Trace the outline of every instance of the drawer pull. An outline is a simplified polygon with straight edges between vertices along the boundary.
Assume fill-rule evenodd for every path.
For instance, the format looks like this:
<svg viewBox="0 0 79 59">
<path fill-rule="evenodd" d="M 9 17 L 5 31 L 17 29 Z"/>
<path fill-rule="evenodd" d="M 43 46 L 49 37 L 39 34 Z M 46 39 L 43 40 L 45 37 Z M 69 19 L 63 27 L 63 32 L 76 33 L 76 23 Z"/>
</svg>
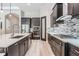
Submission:
<svg viewBox="0 0 79 59">
<path fill-rule="evenodd" d="M 18 43 L 15 43 L 15 45 L 18 45 Z"/>
<path fill-rule="evenodd" d="M 79 51 L 75 50 L 76 53 L 79 53 Z"/>
<path fill-rule="evenodd" d="M 61 46 L 61 43 L 60 44 Z"/>
</svg>

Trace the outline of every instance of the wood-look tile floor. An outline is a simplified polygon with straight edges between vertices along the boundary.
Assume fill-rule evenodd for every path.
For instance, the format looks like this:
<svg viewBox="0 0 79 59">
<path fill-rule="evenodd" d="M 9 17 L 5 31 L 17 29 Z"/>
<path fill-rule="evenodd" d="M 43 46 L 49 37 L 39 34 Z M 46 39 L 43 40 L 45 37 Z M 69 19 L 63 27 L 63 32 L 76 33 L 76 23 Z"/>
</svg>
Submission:
<svg viewBox="0 0 79 59">
<path fill-rule="evenodd" d="M 47 42 L 40 40 L 32 40 L 32 43 L 30 47 L 25 56 L 54 56 L 54 55 L 51 49 L 49 44 Z"/>
</svg>

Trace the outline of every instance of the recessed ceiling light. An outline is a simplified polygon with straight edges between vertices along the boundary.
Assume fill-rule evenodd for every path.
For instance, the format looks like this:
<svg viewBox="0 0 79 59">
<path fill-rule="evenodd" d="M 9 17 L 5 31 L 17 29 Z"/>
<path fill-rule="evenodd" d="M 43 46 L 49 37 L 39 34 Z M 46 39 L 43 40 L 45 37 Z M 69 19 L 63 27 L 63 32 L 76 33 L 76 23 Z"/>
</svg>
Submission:
<svg viewBox="0 0 79 59">
<path fill-rule="evenodd" d="M 30 4 L 32 3 L 27 3 L 28 6 L 32 5 Z"/>
<path fill-rule="evenodd" d="M 3 4 L 1 2 L 1 12 L 3 12 Z"/>
</svg>

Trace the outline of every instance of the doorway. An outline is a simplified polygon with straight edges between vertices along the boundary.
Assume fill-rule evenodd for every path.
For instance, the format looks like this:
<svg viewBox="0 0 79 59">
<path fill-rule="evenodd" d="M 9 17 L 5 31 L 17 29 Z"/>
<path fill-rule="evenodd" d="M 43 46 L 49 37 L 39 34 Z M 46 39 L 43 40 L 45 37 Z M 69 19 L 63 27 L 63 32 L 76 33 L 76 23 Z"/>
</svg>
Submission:
<svg viewBox="0 0 79 59">
<path fill-rule="evenodd" d="M 42 17 L 41 18 L 41 40 L 46 41 L 46 16 Z"/>
</svg>

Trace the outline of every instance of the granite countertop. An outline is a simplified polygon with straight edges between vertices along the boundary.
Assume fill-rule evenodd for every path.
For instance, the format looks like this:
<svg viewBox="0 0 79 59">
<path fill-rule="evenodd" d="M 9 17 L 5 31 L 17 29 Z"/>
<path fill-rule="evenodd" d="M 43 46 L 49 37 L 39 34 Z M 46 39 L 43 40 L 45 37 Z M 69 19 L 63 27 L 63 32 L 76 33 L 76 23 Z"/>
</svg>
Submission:
<svg viewBox="0 0 79 59">
<path fill-rule="evenodd" d="M 0 48 L 6 48 L 17 42 L 30 35 L 32 33 L 25 33 L 23 34 L 15 34 L 15 36 L 20 35 L 25 35 L 23 37 L 19 38 L 11 38 L 11 34 L 5 34 L 1 36 L 0 37 Z"/>
<path fill-rule="evenodd" d="M 48 33 L 53 36 L 66 43 L 69 43 L 79 48 L 79 38 L 65 38 L 67 37 L 63 38 L 58 35 L 52 34 L 54 33 Z"/>
</svg>

